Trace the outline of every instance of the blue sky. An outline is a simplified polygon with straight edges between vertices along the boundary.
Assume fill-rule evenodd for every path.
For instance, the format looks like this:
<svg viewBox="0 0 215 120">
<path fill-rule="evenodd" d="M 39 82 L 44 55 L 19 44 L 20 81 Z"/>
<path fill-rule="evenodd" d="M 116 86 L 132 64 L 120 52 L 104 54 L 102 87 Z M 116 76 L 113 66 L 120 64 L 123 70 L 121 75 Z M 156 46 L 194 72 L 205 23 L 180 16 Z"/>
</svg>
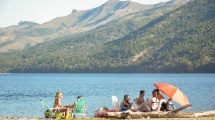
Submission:
<svg viewBox="0 0 215 120">
<path fill-rule="evenodd" d="M 83 10 L 92 8 L 97 7 L 106 2 L 108 0 L 0 0 L 0 27 L 6 27 L 8 26 L 15 25 L 22 20 L 27 21 L 34 21 L 41 24 L 55 18 L 56 17 L 64 16 L 70 14 L 72 11 L 72 9 Z M 156 3 L 168 1 L 169 0 L 130 0 L 133 1 L 138 2 L 144 4 L 154 4 Z"/>
</svg>

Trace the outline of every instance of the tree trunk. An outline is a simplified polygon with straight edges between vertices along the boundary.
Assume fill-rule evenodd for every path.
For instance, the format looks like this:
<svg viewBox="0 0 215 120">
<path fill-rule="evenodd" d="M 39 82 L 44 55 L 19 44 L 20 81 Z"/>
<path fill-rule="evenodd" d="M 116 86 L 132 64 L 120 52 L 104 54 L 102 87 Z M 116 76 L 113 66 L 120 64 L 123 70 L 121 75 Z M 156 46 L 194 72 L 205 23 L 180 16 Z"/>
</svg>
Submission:
<svg viewBox="0 0 215 120">
<path fill-rule="evenodd" d="M 129 119 L 138 119 L 150 117 L 151 118 L 186 118 L 203 117 L 208 117 L 215 116 L 215 110 L 213 111 L 201 112 L 197 113 L 187 112 L 176 112 L 178 113 L 172 112 L 133 112 L 129 111 L 121 112 L 109 112 L 105 113 L 105 117 L 110 118 Z"/>
</svg>

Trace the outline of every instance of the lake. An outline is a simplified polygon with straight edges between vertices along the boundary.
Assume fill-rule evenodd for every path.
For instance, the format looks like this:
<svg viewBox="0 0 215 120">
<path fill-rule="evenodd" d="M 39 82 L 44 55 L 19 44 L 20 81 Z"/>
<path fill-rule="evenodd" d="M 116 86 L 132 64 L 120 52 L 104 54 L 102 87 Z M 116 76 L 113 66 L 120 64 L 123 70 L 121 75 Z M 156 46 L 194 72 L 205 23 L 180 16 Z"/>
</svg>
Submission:
<svg viewBox="0 0 215 120">
<path fill-rule="evenodd" d="M 138 96 L 141 89 L 144 89 L 146 92 L 145 98 L 151 98 L 151 92 L 154 88 L 153 83 L 158 82 L 163 82 L 171 84 L 178 87 L 182 91 L 183 91 L 188 98 L 190 103 L 193 105 L 190 110 L 185 110 L 194 112 L 198 111 L 215 110 L 215 74 L 0 74 L 0 117 L 44 117 L 43 114 L 44 111 L 42 106 L 38 100 L 43 99 L 51 107 L 53 106 L 54 98 L 57 91 L 62 91 L 63 95 L 62 104 L 64 105 L 73 104 L 77 96 L 81 95 L 85 98 L 87 98 L 87 116 L 93 116 L 93 112 L 102 106 L 106 106 L 111 109 L 112 108 L 111 96 L 117 96 L 120 103 L 125 94 L 129 94 L 132 100 Z"/>
</svg>

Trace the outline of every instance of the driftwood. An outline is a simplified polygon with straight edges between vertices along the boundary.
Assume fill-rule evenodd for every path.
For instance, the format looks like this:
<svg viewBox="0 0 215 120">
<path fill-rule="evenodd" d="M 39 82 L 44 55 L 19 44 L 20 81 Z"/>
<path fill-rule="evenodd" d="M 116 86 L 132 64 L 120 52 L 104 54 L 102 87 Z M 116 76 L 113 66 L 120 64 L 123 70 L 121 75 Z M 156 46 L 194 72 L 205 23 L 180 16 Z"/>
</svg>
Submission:
<svg viewBox="0 0 215 120">
<path fill-rule="evenodd" d="M 156 111 L 150 112 L 133 112 L 129 110 L 130 111 L 120 112 L 110 112 L 104 113 L 104 116 L 110 118 L 129 119 L 134 119 L 149 118 L 147 117 L 154 118 L 186 118 L 203 117 L 214 117 L 215 115 L 215 109 L 214 111 L 200 112 L 196 113 L 188 112 L 178 112 L 180 111 L 190 107 L 192 105 L 187 105 L 183 106 L 179 108 L 172 111 L 164 112 L 154 112 Z"/>
<path fill-rule="evenodd" d="M 176 109 L 175 109 L 172 111 L 170 112 L 176 113 L 185 109 L 188 108 L 190 109 L 190 106 L 193 106 L 190 104 L 191 105 L 187 105 L 189 104 L 182 106 Z"/>
<path fill-rule="evenodd" d="M 215 110 L 213 111 L 209 111 L 196 113 L 193 114 L 194 117 L 215 117 Z"/>
<path fill-rule="evenodd" d="M 176 112 L 133 112 L 129 111 L 123 112 L 109 112 L 105 114 L 105 117 L 110 118 L 128 119 L 134 119 L 149 118 L 147 117 L 154 118 L 186 118 L 203 117 L 210 117 L 215 116 L 215 110 L 213 111 L 201 112 L 197 113 L 187 112 L 180 112 L 174 113 Z"/>
</svg>

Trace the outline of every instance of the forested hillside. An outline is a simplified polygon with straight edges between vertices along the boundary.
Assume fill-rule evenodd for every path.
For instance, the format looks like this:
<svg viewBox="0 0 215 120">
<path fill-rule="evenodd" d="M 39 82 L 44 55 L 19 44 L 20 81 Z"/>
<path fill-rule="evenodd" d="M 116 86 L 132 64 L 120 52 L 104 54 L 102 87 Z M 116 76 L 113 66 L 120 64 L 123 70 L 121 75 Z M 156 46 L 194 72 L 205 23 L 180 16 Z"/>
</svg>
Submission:
<svg viewBox="0 0 215 120">
<path fill-rule="evenodd" d="M 183 6 L 176 9 L 174 6 L 166 5 L 147 10 L 141 11 L 127 15 L 119 19 L 115 20 L 91 30 L 77 34 L 61 37 L 33 46 L 26 46 L 25 50 L 17 51 L 12 51 L 4 53 L 0 53 L 0 72 L 89 72 L 105 73 L 109 72 L 120 73 L 165 73 L 210 72 L 215 72 L 215 24 L 215 2 L 212 0 L 196 0 L 188 3 Z"/>
<path fill-rule="evenodd" d="M 205 1 L 201 0 L 196 0 L 198 1 L 191 2 L 184 6 L 154 20 L 150 22 L 146 25 L 136 31 L 131 33 L 127 36 L 110 43 L 106 46 L 105 50 L 99 54 L 96 54 L 93 58 L 98 58 L 98 61 L 102 59 L 113 66 L 128 66 L 126 67 L 122 67 L 125 72 L 135 71 L 138 72 L 142 71 L 149 72 L 214 72 L 215 52 L 215 28 L 214 30 L 215 16 L 214 1 L 209 0 Z M 135 59 L 136 56 L 139 59 Z M 103 60 L 101 64 L 104 64 Z"/>
</svg>

